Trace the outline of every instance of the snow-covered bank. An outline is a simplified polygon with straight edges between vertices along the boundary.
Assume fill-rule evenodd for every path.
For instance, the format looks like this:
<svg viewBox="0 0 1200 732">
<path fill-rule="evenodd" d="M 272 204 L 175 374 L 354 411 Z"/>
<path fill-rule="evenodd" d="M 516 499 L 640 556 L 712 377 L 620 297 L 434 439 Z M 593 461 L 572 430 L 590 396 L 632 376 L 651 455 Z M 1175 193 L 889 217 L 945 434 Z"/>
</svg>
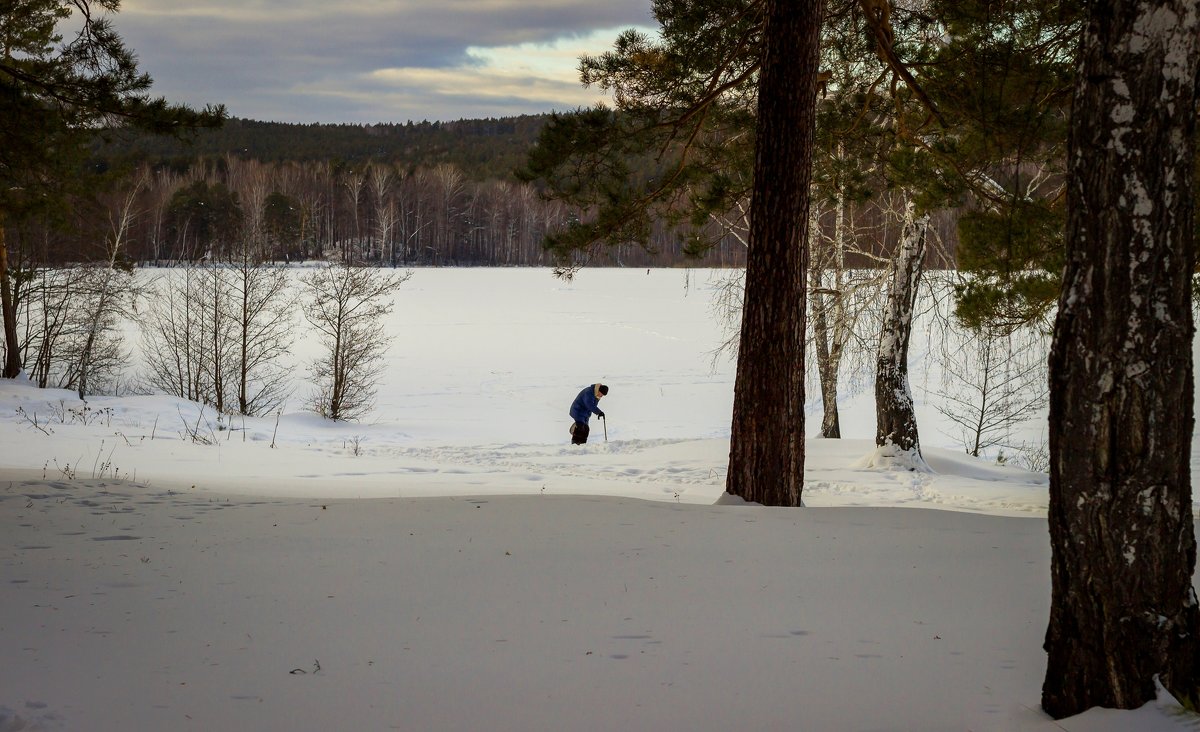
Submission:
<svg viewBox="0 0 1200 732">
<path fill-rule="evenodd" d="M 0 381 L 0 440 L 19 449 L 6 452 L 2 462 L 9 468 L 33 470 L 44 479 L 115 478 L 135 480 L 163 490 L 234 493 L 264 497 L 361 498 L 523 494 L 616 496 L 712 505 L 723 493 L 729 439 L 646 439 L 597 441 L 579 447 L 566 444 L 521 444 L 432 445 L 413 440 L 390 425 L 338 425 L 304 414 L 281 419 L 236 419 L 219 430 L 213 414 L 188 403 L 165 397 L 92 398 L 88 425 L 70 416 L 59 420 L 62 409 L 83 408 L 71 394 Z M 909 506 L 954 509 L 1009 515 L 1045 515 L 1047 477 L 1017 468 L 986 463 L 945 448 L 926 448 L 932 473 L 868 469 L 858 465 L 875 447 L 866 439 L 825 440 L 808 440 L 806 503 L 811 506 Z M 193 439 L 197 423 L 204 425 L 199 440 Z"/>
</svg>

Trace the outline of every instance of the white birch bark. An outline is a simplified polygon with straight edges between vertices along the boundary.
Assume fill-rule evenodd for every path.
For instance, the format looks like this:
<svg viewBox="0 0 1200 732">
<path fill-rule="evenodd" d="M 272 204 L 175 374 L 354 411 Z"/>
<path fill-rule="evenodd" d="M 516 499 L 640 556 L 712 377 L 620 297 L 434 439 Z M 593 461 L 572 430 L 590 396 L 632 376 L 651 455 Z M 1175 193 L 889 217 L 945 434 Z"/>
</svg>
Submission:
<svg viewBox="0 0 1200 732">
<path fill-rule="evenodd" d="M 877 359 L 876 394 L 877 427 L 875 464 L 883 462 L 898 463 L 911 469 L 926 469 L 920 451 L 919 438 L 911 389 L 908 380 L 908 350 L 917 292 L 924 265 L 929 221 L 928 213 L 917 218 L 913 204 L 910 200 L 906 205 L 899 249 L 892 265 L 889 288 Z"/>
</svg>

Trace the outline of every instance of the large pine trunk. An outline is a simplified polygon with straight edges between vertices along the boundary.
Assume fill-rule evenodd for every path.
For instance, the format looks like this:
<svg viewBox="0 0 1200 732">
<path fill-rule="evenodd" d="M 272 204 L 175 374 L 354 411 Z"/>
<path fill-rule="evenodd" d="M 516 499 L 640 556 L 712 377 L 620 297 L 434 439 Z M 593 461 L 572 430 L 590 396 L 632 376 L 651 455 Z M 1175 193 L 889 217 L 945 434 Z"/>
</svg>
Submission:
<svg viewBox="0 0 1200 732">
<path fill-rule="evenodd" d="M 1195 560 L 1189 460 L 1193 420 L 1191 277 L 1194 266 L 1192 177 L 1199 27 L 1195 0 L 1099 0 L 1093 4 L 1081 49 L 1070 133 L 1066 267 L 1050 359 L 1050 533 L 1052 548 L 1052 604 L 1045 645 L 1049 657 L 1042 701 L 1045 711 L 1060 719 L 1095 706 L 1134 708 L 1155 697 L 1155 676 L 1177 697 L 1194 705 L 1199 700 L 1198 609 L 1191 581 Z"/>
<path fill-rule="evenodd" d="M 807 255 L 806 249 L 820 30 L 824 2 L 791 3 L 784 0 L 767 0 L 759 90 L 754 184 L 742 324 L 735 387 L 727 491 L 748 501 L 784 506 L 801 506 L 804 458 L 804 385 L 803 380 Z"/>
<path fill-rule="evenodd" d="M 913 459 L 920 459 L 919 437 L 912 396 L 908 378 L 908 352 L 917 293 L 924 265 L 929 216 L 925 214 L 916 218 L 911 200 L 906 207 L 899 249 L 892 265 L 888 297 L 878 352 L 875 389 L 877 426 L 876 445 L 908 455 Z"/>
</svg>

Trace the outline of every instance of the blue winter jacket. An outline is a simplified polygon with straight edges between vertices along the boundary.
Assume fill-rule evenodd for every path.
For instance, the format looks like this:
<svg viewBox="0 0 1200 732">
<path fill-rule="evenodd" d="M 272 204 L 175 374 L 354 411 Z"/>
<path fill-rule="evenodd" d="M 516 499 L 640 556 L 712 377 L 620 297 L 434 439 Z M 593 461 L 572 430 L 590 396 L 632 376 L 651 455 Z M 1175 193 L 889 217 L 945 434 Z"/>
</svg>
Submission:
<svg viewBox="0 0 1200 732">
<path fill-rule="evenodd" d="M 588 423 L 591 414 L 602 414 L 598 407 L 597 384 L 592 384 L 585 388 L 577 395 L 570 408 L 569 412 L 572 419 L 576 422 Z"/>
</svg>

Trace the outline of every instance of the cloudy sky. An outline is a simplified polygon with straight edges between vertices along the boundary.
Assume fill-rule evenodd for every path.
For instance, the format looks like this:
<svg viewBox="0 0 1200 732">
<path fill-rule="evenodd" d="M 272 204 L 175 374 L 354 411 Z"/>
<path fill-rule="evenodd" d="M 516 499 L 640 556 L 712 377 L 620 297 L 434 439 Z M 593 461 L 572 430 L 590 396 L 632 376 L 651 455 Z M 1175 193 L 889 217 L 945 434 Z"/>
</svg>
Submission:
<svg viewBox="0 0 1200 732">
<path fill-rule="evenodd" d="M 189 0 L 125 0 L 112 22 L 127 44 L 138 54 L 141 68 L 155 79 L 153 93 L 187 104 L 224 103 L 233 117 L 289 122 L 394 122 L 492 117 L 570 109 L 599 100 L 598 91 L 579 86 L 576 69 L 579 55 L 607 51 L 621 29 L 637 26 L 649 31 L 653 24 L 649 0 Z"/>
</svg>

